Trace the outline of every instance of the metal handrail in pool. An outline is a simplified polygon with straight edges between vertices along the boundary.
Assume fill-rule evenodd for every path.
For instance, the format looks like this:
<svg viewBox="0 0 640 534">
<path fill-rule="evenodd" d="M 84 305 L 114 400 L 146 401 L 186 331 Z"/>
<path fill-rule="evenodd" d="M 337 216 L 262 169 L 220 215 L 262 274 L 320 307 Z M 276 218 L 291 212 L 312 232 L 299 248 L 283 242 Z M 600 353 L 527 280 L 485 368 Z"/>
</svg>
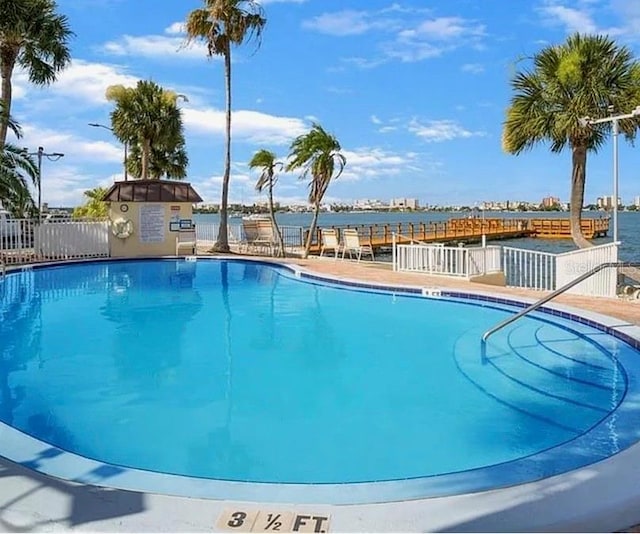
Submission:
<svg viewBox="0 0 640 534">
<path fill-rule="evenodd" d="M 482 336 L 483 345 L 491 335 L 531 312 L 536 310 L 546 303 L 597 273 L 607 268 L 616 267 L 616 268 L 627 267 L 632 267 L 636 268 L 640 267 L 640 262 L 607 262 L 597 266 L 544 297 L 540 299 L 515 315 L 504 320 L 485 332 Z"/>
</svg>

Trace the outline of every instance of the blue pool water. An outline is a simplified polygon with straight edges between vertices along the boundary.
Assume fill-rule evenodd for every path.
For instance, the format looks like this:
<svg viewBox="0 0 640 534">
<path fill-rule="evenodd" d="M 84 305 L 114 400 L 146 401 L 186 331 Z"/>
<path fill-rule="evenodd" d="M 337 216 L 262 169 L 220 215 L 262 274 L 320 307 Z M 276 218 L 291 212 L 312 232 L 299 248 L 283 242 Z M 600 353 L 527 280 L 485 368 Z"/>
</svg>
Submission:
<svg viewBox="0 0 640 534">
<path fill-rule="evenodd" d="M 225 480 L 282 483 L 339 483 L 389 481 L 454 473 L 514 462 L 574 441 L 595 427 L 605 425 L 594 439 L 583 439 L 571 454 L 527 469 L 530 480 L 564 471 L 610 456 L 638 439 L 637 432 L 619 428 L 614 411 L 636 383 L 635 373 L 618 362 L 638 356 L 629 345 L 592 327 L 541 314 L 517 322 L 492 337 L 483 358 L 478 341 L 482 332 L 514 311 L 503 305 L 355 290 L 299 278 L 286 269 L 253 262 L 160 260 L 100 262 L 30 270 L 7 275 L 0 283 L 0 421 L 59 448 L 110 464 L 159 472 Z"/>
</svg>

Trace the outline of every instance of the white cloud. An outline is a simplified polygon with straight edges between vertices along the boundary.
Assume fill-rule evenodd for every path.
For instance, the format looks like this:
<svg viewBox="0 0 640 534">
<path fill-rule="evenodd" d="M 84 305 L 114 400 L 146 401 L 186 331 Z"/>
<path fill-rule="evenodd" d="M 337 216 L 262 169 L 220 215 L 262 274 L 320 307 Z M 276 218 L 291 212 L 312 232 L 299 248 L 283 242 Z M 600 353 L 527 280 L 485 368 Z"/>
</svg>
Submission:
<svg viewBox="0 0 640 534">
<path fill-rule="evenodd" d="M 593 19 L 585 10 L 581 10 L 560 5 L 546 5 L 539 10 L 548 21 L 558 25 L 563 25 L 568 33 L 580 32 L 581 33 L 597 33 L 597 27 Z"/>
<path fill-rule="evenodd" d="M 596 19 L 602 6 L 600 1 L 580 0 L 572 3 L 565 0 L 544 0 L 538 11 L 546 24 L 553 26 L 563 26 L 566 33 L 606 34 L 610 36 L 617 36 L 627 34 L 634 35 L 640 28 L 640 6 L 636 1 L 624 0 L 610 0 L 610 8 L 619 19 L 619 25 L 606 28 L 599 25 Z"/>
<path fill-rule="evenodd" d="M 375 115 L 371 115 L 370 119 L 372 123 L 378 125 L 382 124 L 382 121 Z"/>
<path fill-rule="evenodd" d="M 176 59 L 181 60 L 186 58 L 193 59 L 202 59 L 207 57 L 207 50 L 205 45 L 197 42 L 187 45 L 183 36 L 169 35 L 153 35 L 139 36 L 123 35 L 117 40 L 107 42 L 102 47 L 102 51 L 107 54 L 118 56 L 132 56 L 152 58 L 171 59 Z M 173 31 L 173 25 L 167 29 Z"/>
<path fill-rule="evenodd" d="M 128 86 L 133 86 L 138 82 L 138 77 L 123 73 L 122 67 L 107 64 L 95 63 L 82 60 L 73 60 L 70 66 L 59 75 L 58 81 L 49 88 L 55 94 L 61 94 L 97 104 L 106 104 L 105 93 L 107 86 L 118 84 Z"/>
<path fill-rule="evenodd" d="M 24 137 L 19 141 L 32 150 L 39 146 L 44 147 L 45 151 L 50 153 L 54 152 L 65 153 L 64 161 L 78 161 L 96 163 L 104 163 L 123 162 L 123 147 L 109 142 L 100 140 L 96 141 L 78 136 L 72 133 L 49 129 L 33 125 L 27 124 L 22 126 Z M 110 135 L 110 131 L 105 133 Z"/>
<path fill-rule="evenodd" d="M 357 35 L 362 34 L 373 29 L 380 29 L 386 26 L 385 20 L 375 20 L 373 14 L 365 11 L 346 10 L 330 13 L 325 13 L 309 20 L 305 20 L 302 24 L 303 28 L 310 29 L 325 34 L 338 36 Z"/>
<path fill-rule="evenodd" d="M 239 110 L 233 112 L 232 121 L 232 134 L 235 140 L 243 140 L 258 144 L 282 145 L 290 143 L 293 138 L 306 132 L 308 128 L 304 121 L 298 118 L 277 116 L 250 110 Z M 212 133 L 222 136 L 225 132 L 225 111 L 209 108 L 201 109 L 185 108 L 183 112 L 184 122 L 186 128 L 196 133 Z"/>
<path fill-rule="evenodd" d="M 359 148 L 352 150 L 346 149 L 342 151 L 348 161 L 344 172 L 339 180 L 356 180 L 389 177 L 387 176 L 399 175 L 407 171 L 407 168 L 415 165 L 417 154 L 410 152 L 402 154 L 388 151 L 378 148 Z"/>
<path fill-rule="evenodd" d="M 398 33 L 395 40 L 383 44 L 383 49 L 387 56 L 405 62 L 413 62 L 440 56 L 444 53 L 453 50 L 467 44 L 478 46 L 485 33 L 485 26 L 476 22 L 458 17 L 439 17 L 441 18 L 428 19 L 411 28 L 406 29 Z"/>
<path fill-rule="evenodd" d="M 229 185 L 229 203 L 237 203 L 250 204 L 259 200 L 259 196 L 253 186 L 255 179 L 245 172 L 233 170 L 238 165 L 232 165 L 232 170 Z M 219 203 L 221 194 L 223 175 L 213 175 L 205 178 L 197 178 L 191 179 L 191 182 L 203 199 L 205 203 Z"/>
<path fill-rule="evenodd" d="M 637 40 L 640 33 L 640 3 L 636 1 L 624 0 L 611 0 L 611 7 L 613 11 L 620 19 L 619 23 L 623 28 L 622 33 L 626 33 L 628 36 Z"/>
<path fill-rule="evenodd" d="M 85 170 L 73 165 L 62 164 L 62 160 L 57 163 L 48 165 L 46 169 L 43 168 L 42 193 L 42 203 L 48 203 L 50 207 L 75 207 L 85 203 L 84 191 L 100 186 L 108 187 L 116 180 L 122 179 L 121 175 L 89 175 Z"/>
<path fill-rule="evenodd" d="M 408 130 L 426 142 L 440 142 L 453 140 L 459 138 L 468 138 L 476 136 L 484 136 L 485 132 L 474 132 L 466 129 L 453 120 L 434 120 L 423 122 L 413 119 L 408 126 Z"/>
<path fill-rule="evenodd" d="M 343 59 L 343 63 L 350 63 L 362 68 L 370 68 L 378 66 L 390 60 L 399 60 L 403 62 L 413 62 L 439 56 L 446 52 L 468 44 L 479 48 L 486 33 L 485 26 L 473 20 L 457 17 L 439 17 L 425 16 L 426 11 L 422 9 L 403 8 L 395 4 L 389 8 L 376 11 L 354 10 L 345 10 L 323 14 L 303 22 L 303 27 L 329 35 L 340 36 L 359 35 L 376 30 L 395 36 L 380 43 L 378 47 L 380 52 L 376 58 L 352 57 Z"/>
<path fill-rule="evenodd" d="M 178 21 L 173 23 L 164 30 L 166 34 L 171 35 L 183 35 L 185 32 L 185 23 L 182 21 Z"/>
<path fill-rule="evenodd" d="M 441 17 L 439 18 L 429 19 L 424 21 L 414 28 L 400 32 L 398 36 L 401 39 L 407 39 L 411 40 L 418 39 L 445 41 L 473 35 L 483 36 L 485 32 L 484 26 L 466 20 L 459 17 Z"/>
<path fill-rule="evenodd" d="M 463 72 L 474 74 L 479 74 L 484 72 L 485 70 L 484 66 L 480 64 L 474 63 L 470 63 L 462 65 L 461 70 Z"/>
</svg>

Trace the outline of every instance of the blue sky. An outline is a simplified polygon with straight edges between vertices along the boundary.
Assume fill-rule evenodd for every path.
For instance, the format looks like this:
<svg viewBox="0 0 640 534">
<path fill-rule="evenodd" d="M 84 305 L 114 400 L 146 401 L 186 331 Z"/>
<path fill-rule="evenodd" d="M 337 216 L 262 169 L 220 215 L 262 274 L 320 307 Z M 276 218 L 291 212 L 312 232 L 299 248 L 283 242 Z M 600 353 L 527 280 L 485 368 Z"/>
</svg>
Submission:
<svg viewBox="0 0 640 534">
<path fill-rule="evenodd" d="M 266 147 L 285 159 L 291 140 L 317 121 L 339 139 L 348 161 L 345 172 L 328 190 L 326 201 L 418 197 L 423 204 L 468 204 L 489 200 L 538 200 L 547 195 L 569 198 L 570 152 L 553 156 L 543 144 L 523 156 L 509 156 L 501 150 L 501 129 L 510 96 L 509 80 L 522 59 L 576 31 L 608 33 L 640 55 L 640 3 L 636 0 L 405 0 L 262 0 L 268 21 L 260 48 L 250 45 L 233 51 L 233 127 L 231 201 L 249 203 L 261 199 L 253 190 L 256 177 L 246 166 L 254 152 Z M 33 150 L 42 145 L 47 152 L 65 152 L 63 160 L 43 163 L 43 201 L 53 205 L 73 206 L 81 203 L 83 190 L 100 185 L 106 186 L 122 176 L 122 148 L 108 130 L 88 127 L 90 121 L 109 125 L 110 104 L 103 99 L 106 87 L 115 83 L 134 84 L 139 79 L 151 79 L 190 98 L 182 105 L 190 160 L 189 179 L 207 202 L 219 202 L 224 150 L 224 84 L 222 60 L 207 59 L 203 46 L 185 47 L 180 25 L 189 11 L 203 4 L 198 0 L 58 0 L 59 11 L 67 15 L 76 34 L 72 42 L 73 62 L 54 85 L 41 89 L 29 85 L 23 73 L 14 74 L 14 115 L 23 125 L 25 138 L 19 142 Z M 588 161 L 586 203 L 612 192 L 612 147 L 610 143 Z M 626 204 L 640 193 L 640 152 L 620 140 L 620 192 Z M 307 185 L 295 175 L 282 175 L 275 196 L 285 203 L 305 202 Z"/>
</svg>

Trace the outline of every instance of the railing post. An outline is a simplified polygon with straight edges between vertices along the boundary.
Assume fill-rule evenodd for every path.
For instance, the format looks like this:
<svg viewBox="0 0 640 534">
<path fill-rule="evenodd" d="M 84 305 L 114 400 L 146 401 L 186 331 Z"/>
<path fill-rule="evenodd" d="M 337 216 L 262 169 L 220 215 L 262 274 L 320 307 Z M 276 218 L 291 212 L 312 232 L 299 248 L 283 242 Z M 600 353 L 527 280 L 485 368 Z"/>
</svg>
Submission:
<svg viewBox="0 0 640 534">
<path fill-rule="evenodd" d="M 396 253 L 397 255 L 396 246 L 396 235 L 394 232 L 392 235 L 392 262 L 393 270 L 394 272 L 398 270 L 396 260 L 397 258 Z"/>
</svg>

